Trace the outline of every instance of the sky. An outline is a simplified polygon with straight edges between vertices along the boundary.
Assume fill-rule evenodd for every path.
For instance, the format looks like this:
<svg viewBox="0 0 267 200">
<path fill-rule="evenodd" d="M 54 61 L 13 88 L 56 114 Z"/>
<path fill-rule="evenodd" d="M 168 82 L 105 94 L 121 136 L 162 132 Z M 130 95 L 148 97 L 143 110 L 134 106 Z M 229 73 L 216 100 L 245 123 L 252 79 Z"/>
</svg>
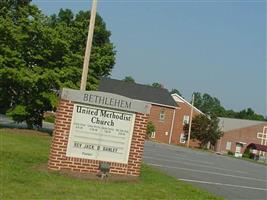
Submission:
<svg viewBox="0 0 267 200">
<path fill-rule="evenodd" d="M 111 74 L 111 78 L 122 79 L 126 76 L 132 76 L 137 83 L 148 84 L 159 82 L 166 88 L 170 90 L 174 88 L 178 89 L 186 99 L 190 100 L 193 92 L 207 93 L 218 98 L 224 108 L 238 111 L 250 107 L 258 113 L 267 116 L 267 99 L 266 38 L 266 1 L 236 1 L 213 1 L 171 0 L 159 1 L 103 0 L 99 0 L 97 10 L 105 22 L 112 34 L 111 39 L 116 48 L 116 64 Z M 32 0 L 46 15 L 57 13 L 60 8 L 68 8 L 76 13 L 80 10 L 91 10 L 91 0 Z"/>
</svg>

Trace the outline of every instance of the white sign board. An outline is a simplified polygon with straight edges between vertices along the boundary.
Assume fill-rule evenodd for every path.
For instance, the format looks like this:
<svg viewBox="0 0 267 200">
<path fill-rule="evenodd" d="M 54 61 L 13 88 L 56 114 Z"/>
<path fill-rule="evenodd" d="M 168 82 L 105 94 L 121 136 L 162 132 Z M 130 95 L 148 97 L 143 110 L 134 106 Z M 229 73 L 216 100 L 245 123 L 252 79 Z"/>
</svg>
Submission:
<svg viewBox="0 0 267 200">
<path fill-rule="evenodd" d="M 66 155 L 70 157 L 74 157 L 106 161 L 122 163 L 127 163 L 128 159 L 132 136 L 135 119 L 135 114 L 133 113 L 114 110 L 93 106 L 80 104 L 74 104 L 71 126 Z"/>
</svg>

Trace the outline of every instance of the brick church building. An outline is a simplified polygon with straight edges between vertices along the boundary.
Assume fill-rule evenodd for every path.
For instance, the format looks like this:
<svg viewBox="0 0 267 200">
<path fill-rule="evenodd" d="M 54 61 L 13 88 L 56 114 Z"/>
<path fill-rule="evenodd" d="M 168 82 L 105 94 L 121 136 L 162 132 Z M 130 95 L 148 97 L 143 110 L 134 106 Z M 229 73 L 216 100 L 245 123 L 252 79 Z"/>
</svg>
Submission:
<svg viewBox="0 0 267 200">
<path fill-rule="evenodd" d="M 170 94 L 168 90 L 163 88 L 155 88 L 151 86 L 111 79 L 109 78 L 102 78 L 99 87 L 99 91 L 113 93 L 131 98 L 133 99 L 140 100 L 150 103 L 152 105 L 150 113 L 149 119 L 155 126 L 156 131 L 151 135 L 151 139 L 160 142 L 186 146 L 186 139 L 184 135 L 183 127 L 185 123 L 189 123 L 192 105 L 182 97 L 177 94 Z M 219 140 L 217 142 L 215 146 L 215 151 L 222 153 L 226 153 L 229 151 L 233 152 L 238 157 L 242 156 L 249 143 L 267 145 L 267 122 L 226 118 L 220 118 L 220 123 L 219 125 L 224 133 L 223 137 Z M 193 109 L 193 117 L 200 114 L 204 114 L 200 110 L 195 107 Z M 190 140 L 190 147 L 198 147 L 199 145 L 198 141 Z"/>
<path fill-rule="evenodd" d="M 265 121 L 244 120 L 242 119 L 222 118 L 218 118 L 220 119 L 220 125 L 221 129 L 224 133 L 223 137 L 219 140 L 217 142 L 215 149 L 218 152 L 222 153 L 226 153 L 230 151 L 237 157 L 241 157 L 248 145 L 252 144 L 251 143 L 255 144 L 259 144 L 265 146 L 267 145 L 267 122 Z"/>
<path fill-rule="evenodd" d="M 181 145 L 186 145 L 186 140 L 185 135 L 183 129 L 184 125 L 189 123 L 192 105 L 178 94 L 172 94 L 171 96 L 175 101 L 177 105 L 176 113 L 174 121 L 175 126 L 174 127 L 173 135 L 171 139 L 171 143 Z M 195 107 L 193 109 L 193 117 L 200 114 L 205 114 L 200 111 L 200 110 Z M 190 147 L 198 147 L 199 145 L 198 141 L 194 140 L 190 140 Z"/>
<path fill-rule="evenodd" d="M 155 88 L 150 86 L 127 82 L 108 78 L 101 78 L 98 90 L 103 92 L 107 92 L 116 94 L 128 97 L 137 100 L 141 100 L 147 102 L 151 104 L 150 116 L 148 121 L 152 121 L 155 127 L 156 132 L 151 135 L 156 140 L 161 142 L 168 143 L 169 139 L 172 134 L 174 125 L 173 120 L 177 106 L 176 102 L 172 98 L 167 89 L 161 88 Z"/>
<path fill-rule="evenodd" d="M 171 144 L 186 145 L 186 143 L 183 131 L 183 127 L 185 123 L 189 123 L 190 117 L 191 108 L 191 104 L 177 94 L 170 94 L 168 90 L 163 88 L 155 88 L 151 86 L 128 82 L 107 78 L 102 78 L 98 89 L 99 91 L 112 93 L 128 97 L 133 99 L 140 100 L 150 103 L 152 105 L 150 113 L 149 120 L 154 124 L 156 131 L 151 135 L 151 139 L 161 142 Z M 190 140 L 190 147 L 197 147 L 198 145 L 197 141 Z M 193 116 L 198 114 L 202 114 L 202 112 L 196 108 L 194 108 Z"/>
</svg>

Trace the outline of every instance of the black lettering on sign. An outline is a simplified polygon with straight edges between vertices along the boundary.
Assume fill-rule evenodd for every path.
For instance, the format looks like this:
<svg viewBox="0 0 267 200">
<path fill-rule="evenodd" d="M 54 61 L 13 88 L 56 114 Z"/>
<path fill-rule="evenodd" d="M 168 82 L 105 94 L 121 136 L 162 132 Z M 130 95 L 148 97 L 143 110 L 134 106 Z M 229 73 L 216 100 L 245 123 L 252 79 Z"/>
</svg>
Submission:
<svg viewBox="0 0 267 200">
<path fill-rule="evenodd" d="M 97 117 L 92 117 L 91 120 L 92 123 L 100 125 L 113 126 L 114 126 L 114 121 L 112 120 L 107 121 L 103 120 L 101 120 Z"/>
<path fill-rule="evenodd" d="M 115 153 L 119 150 L 117 148 L 109 147 L 103 147 L 103 151 L 113 152 Z"/>
<path fill-rule="evenodd" d="M 94 145 L 89 144 L 85 144 L 84 148 L 87 149 L 94 149 Z"/>
<path fill-rule="evenodd" d="M 83 97 L 83 101 L 84 101 L 101 105 L 106 105 L 114 107 L 122 108 L 131 109 L 131 102 L 128 102 L 124 100 L 111 98 L 103 96 L 101 96 L 90 94 L 84 94 Z"/>
<path fill-rule="evenodd" d="M 84 99 L 82 100 L 87 101 L 88 101 L 88 94 L 84 94 Z"/>
<path fill-rule="evenodd" d="M 82 143 L 74 142 L 74 147 L 77 148 L 81 148 L 82 147 Z"/>
</svg>

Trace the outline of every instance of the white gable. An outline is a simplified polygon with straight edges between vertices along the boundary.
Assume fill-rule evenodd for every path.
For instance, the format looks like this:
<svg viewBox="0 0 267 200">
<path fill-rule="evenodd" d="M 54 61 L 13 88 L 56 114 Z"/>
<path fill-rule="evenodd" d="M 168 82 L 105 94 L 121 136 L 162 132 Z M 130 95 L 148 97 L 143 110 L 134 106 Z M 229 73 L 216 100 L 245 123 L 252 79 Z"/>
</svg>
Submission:
<svg viewBox="0 0 267 200">
<path fill-rule="evenodd" d="M 192 104 L 191 104 L 179 95 L 175 93 L 170 95 L 172 96 L 172 98 L 176 101 L 174 102 L 185 103 L 191 107 L 192 107 Z M 200 114 L 204 114 L 204 113 L 194 106 L 194 110 L 200 113 Z"/>
<path fill-rule="evenodd" d="M 172 94 L 172 96 L 175 102 L 184 103 L 184 102 L 180 96 Z"/>
</svg>

